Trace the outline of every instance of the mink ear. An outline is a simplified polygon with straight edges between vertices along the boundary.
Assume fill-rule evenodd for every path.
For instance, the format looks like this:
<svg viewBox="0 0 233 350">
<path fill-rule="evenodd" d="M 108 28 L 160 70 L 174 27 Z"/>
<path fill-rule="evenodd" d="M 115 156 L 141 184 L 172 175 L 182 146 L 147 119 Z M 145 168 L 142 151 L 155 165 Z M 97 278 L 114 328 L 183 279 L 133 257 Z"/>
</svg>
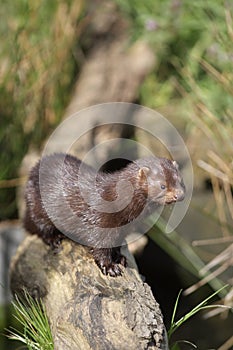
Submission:
<svg viewBox="0 0 233 350">
<path fill-rule="evenodd" d="M 140 182 L 146 181 L 147 176 L 150 170 L 148 167 L 141 167 L 138 172 L 138 178 Z"/>
<path fill-rule="evenodd" d="M 143 174 L 148 175 L 150 171 L 150 168 L 145 166 L 143 168 L 142 166 L 139 170 L 139 173 L 145 173 Z"/>
<path fill-rule="evenodd" d="M 179 166 L 177 162 L 176 161 L 172 161 L 172 162 L 175 168 L 176 167 L 178 170 L 179 168 Z"/>
</svg>

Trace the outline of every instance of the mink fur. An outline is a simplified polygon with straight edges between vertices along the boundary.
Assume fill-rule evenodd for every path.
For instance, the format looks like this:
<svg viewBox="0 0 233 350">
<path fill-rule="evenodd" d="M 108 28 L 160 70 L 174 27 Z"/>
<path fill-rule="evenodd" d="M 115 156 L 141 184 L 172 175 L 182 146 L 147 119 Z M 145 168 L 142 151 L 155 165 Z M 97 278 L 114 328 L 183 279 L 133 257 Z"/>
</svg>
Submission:
<svg viewBox="0 0 233 350">
<path fill-rule="evenodd" d="M 97 264 L 105 275 L 115 276 L 123 274 L 120 265 L 126 266 L 126 258 L 120 254 L 120 247 L 126 235 L 130 231 L 128 225 L 136 220 L 146 216 L 158 206 L 178 201 L 183 200 L 185 192 L 185 187 L 176 162 L 165 158 L 152 157 L 136 160 L 123 169 L 110 174 L 100 172 L 96 175 L 93 168 L 83 163 L 75 157 L 67 154 L 53 154 L 42 158 L 31 171 L 27 184 L 25 193 L 26 203 L 26 211 L 24 219 L 24 226 L 30 233 L 35 234 L 42 238 L 45 243 L 55 248 L 59 246 L 62 239 L 67 236 L 83 245 L 88 246 Z"/>
</svg>

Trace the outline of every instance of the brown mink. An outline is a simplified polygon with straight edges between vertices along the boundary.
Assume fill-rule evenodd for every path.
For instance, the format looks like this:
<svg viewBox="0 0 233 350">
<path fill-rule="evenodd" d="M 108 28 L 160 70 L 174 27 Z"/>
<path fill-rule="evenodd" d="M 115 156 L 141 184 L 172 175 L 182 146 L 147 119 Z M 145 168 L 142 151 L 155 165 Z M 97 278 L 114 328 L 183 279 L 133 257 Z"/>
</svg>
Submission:
<svg viewBox="0 0 233 350">
<path fill-rule="evenodd" d="M 67 154 L 53 154 L 42 158 L 31 170 L 25 191 L 26 205 L 26 211 L 24 219 L 24 226 L 30 233 L 35 234 L 42 238 L 45 243 L 55 248 L 59 246 L 63 238 L 68 237 L 83 245 L 88 246 L 97 264 L 105 275 L 116 276 L 123 274 L 120 265 L 126 266 L 126 259 L 120 252 L 120 247 L 126 235 L 130 232 L 128 224 L 132 223 L 136 220 L 140 220 L 161 205 L 183 200 L 185 192 L 185 187 L 176 162 L 165 158 L 152 157 L 140 159 L 130 163 L 124 169 L 111 173 L 95 172 L 95 170 L 75 157 Z"/>
</svg>

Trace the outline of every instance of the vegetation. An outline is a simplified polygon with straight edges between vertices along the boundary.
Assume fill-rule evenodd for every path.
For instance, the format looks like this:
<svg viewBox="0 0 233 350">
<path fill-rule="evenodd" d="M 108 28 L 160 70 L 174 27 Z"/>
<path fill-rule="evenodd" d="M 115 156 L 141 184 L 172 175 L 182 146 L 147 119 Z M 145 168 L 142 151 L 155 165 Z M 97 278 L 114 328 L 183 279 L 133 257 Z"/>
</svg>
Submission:
<svg viewBox="0 0 233 350">
<path fill-rule="evenodd" d="M 35 300 L 25 291 L 24 296 L 20 298 L 16 296 L 16 301 L 12 302 L 15 310 L 15 317 L 19 323 L 22 327 L 22 331 L 14 329 L 9 330 L 10 335 L 9 336 L 10 339 L 18 341 L 26 345 L 28 350 L 53 350 L 54 348 L 53 340 L 49 324 L 44 305 L 41 301 Z"/>
<path fill-rule="evenodd" d="M 16 319 L 22 327 L 22 331 L 15 329 L 9 331 L 9 337 L 11 340 L 15 340 L 26 345 L 28 350 L 38 349 L 39 350 L 53 350 L 54 346 L 51 332 L 44 304 L 40 301 L 34 300 L 25 290 L 23 299 L 16 296 L 16 300 L 12 303 L 14 308 L 14 315 Z M 177 320 L 175 320 L 181 291 L 178 296 L 174 308 L 170 328 L 168 331 L 168 338 L 171 345 L 171 349 L 175 350 L 179 349 L 177 342 L 172 345 L 172 336 L 179 327 L 197 313 L 205 309 L 216 307 L 216 305 L 208 305 L 208 302 L 218 293 L 225 288 L 225 286 L 208 297 L 200 303 L 189 312 Z M 196 346 L 188 341 L 181 341 L 190 344 L 196 348 Z M 225 308 L 225 307 L 220 305 L 220 307 Z"/>
<path fill-rule="evenodd" d="M 75 55 L 78 32 L 82 17 L 83 9 L 82 1 L 63 0 L 58 2 L 54 0 L 47 2 L 43 0 L 39 2 L 19 1 L 14 4 L 10 2 L 2 2 L 0 11 L 1 15 L 0 36 L 5 40 L 1 43 L 0 62 L 0 91 L 1 95 L 0 108 L 0 220 L 17 216 L 15 201 L 15 186 L 18 182 L 6 181 L 18 178 L 18 170 L 22 159 L 30 146 L 40 147 L 42 142 L 49 133 L 59 122 L 68 100 L 78 67 L 78 63 Z"/>
<path fill-rule="evenodd" d="M 230 13 L 231 7 L 226 5 L 221 1 L 216 0 L 204 2 L 200 0 L 193 3 L 188 0 L 181 1 L 177 0 L 166 0 L 162 2 L 158 1 L 149 0 L 143 3 L 138 0 L 116 0 L 123 10 L 128 16 L 132 25 L 132 38 L 135 40 L 140 37 L 148 41 L 154 49 L 156 54 L 157 62 L 156 68 L 143 84 L 141 92 L 141 103 L 152 108 L 157 108 L 162 105 L 170 104 L 175 99 L 180 97 L 181 88 L 188 94 L 195 95 L 199 91 L 207 104 L 222 113 L 222 106 L 232 106 L 232 99 L 224 94 L 224 90 L 221 85 L 214 84 L 211 72 L 207 70 L 203 63 L 205 60 L 216 69 L 224 72 L 230 78 L 229 74 L 232 66 L 232 46 L 228 43 L 232 41 L 231 35 L 231 20 Z M 221 99 L 221 103 L 217 102 Z M 230 79 L 228 83 L 230 86 Z"/>
<path fill-rule="evenodd" d="M 219 290 L 214 293 L 201 302 L 196 306 L 189 312 L 176 321 L 175 321 L 177 310 L 179 299 L 182 291 L 179 293 L 175 304 L 173 312 L 171 321 L 171 325 L 168 331 L 168 337 L 170 344 L 171 342 L 171 338 L 174 332 L 193 316 L 197 313 L 203 310 L 211 308 L 216 307 L 216 305 L 208 305 L 208 302 L 217 294 L 222 291 L 225 287 L 225 286 Z M 174 350 L 179 350 L 178 342 L 174 343 L 176 344 L 171 345 L 171 349 Z M 188 341 L 184 340 L 186 341 L 181 341 L 182 344 L 182 342 L 187 343 L 191 345 L 195 348 L 197 348 L 196 346 Z M 220 306 L 220 307 L 225 308 L 227 308 L 221 305 Z"/>
</svg>

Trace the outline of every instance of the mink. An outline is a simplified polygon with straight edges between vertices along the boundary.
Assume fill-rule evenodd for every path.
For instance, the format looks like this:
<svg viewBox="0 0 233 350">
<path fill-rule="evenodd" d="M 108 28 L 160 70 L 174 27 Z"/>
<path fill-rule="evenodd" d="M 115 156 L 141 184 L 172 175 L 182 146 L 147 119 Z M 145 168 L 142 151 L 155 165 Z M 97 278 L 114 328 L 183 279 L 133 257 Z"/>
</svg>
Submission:
<svg viewBox="0 0 233 350">
<path fill-rule="evenodd" d="M 159 206 L 183 200 L 185 193 L 185 186 L 180 172 L 176 162 L 165 158 L 151 157 L 135 160 L 122 169 L 112 173 L 97 172 L 91 167 L 72 155 L 59 153 L 43 157 L 31 170 L 25 190 L 26 208 L 24 220 L 24 226 L 26 230 L 41 237 L 43 241 L 54 249 L 58 249 L 63 239 L 68 237 L 83 245 L 88 247 L 96 263 L 104 274 L 115 277 L 122 274 L 122 268 L 127 266 L 126 258 L 120 252 L 120 248 L 126 236 L 130 232 L 129 225 L 153 212 Z"/>
</svg>

